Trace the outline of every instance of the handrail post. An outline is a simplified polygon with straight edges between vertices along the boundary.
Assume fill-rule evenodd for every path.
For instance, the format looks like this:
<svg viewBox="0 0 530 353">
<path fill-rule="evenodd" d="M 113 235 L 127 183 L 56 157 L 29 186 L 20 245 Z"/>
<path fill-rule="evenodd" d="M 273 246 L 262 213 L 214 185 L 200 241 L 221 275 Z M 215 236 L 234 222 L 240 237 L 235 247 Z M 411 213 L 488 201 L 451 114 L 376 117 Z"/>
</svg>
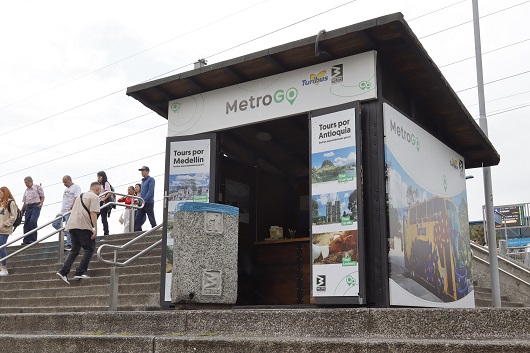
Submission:
<svg viewBox="0 0 530 353">
<path fill-rule="evenodd" d="M 109 311 L 117 311 L 118 295 L 119 273 L 117 266 L 112 266 L 110 270 L 110 280 Z M 117 250 L 114 250 L 114 262 L 118 261 L 117 260 Z"/>
<path fill-rule="evenodd" d="M 58 261 L 61 265 L 64 261 L 64 230 L 63 219 L 65 219 L 61 217 L 60 223 L 60 227 L 61 231 L 58 234 Z"/>
<path fill-rule="evenodd" d="M 130 233 L 134 232 L 135 220 L 135 209 L 133 208 L 129 208 L 131 209 L 125 210 L 129 212 L 129 227 L 128 232 Z"/>
</svg>

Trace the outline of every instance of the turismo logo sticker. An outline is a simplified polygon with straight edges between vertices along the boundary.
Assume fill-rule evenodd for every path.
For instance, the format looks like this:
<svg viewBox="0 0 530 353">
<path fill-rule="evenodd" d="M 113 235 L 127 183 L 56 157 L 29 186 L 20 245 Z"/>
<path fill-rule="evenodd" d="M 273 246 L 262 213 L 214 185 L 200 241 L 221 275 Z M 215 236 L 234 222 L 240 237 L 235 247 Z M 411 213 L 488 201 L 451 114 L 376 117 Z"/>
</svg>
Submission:
<svg viewBox="0 0 530 353">
<path fill-rule="evenodd" d="M 317 275 L 316 278 L 316 290 L 319 291 L 326 291 L 326 276 L 324 275 Z"/>
<path fill-rule="evenodd" d="M 328 80 L 328 76 L 326 74 L 326 70 L 322 70 L 317 74 L 310 74 L 310 79 L 308 80 L 302 80 L 302 84 L 303 86 L 312 85 L 312 84 L 317 85 L 321 82 L 324 82 Z"/>
<path fill-rule="evenodd" d="M 335 84 L 343 82 L 343 64 L 340 64 L 332 66 L 331 71 L 331 84 Z"/>
</svg>

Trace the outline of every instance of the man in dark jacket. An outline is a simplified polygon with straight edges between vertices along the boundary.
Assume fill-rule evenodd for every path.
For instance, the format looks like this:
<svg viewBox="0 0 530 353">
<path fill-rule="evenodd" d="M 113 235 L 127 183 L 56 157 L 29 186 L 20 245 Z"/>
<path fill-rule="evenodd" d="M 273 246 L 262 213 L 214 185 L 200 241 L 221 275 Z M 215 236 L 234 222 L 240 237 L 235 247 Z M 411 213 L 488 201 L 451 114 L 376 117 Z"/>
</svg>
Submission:
<svg viewBox="0 0 530 353">
<path fill-rule="evenodd" d="M 152 227 L 156 227 L 156 222 L 154 214 L 154 196 L 155 180 L 149 174 L 150 169 L 146 166 L 144 166 L 138 170 L 142 173 L 142 180 L 140 196 L 144 201 L 144 207 L 140 209 L 136 210 L 136 214 L 134 224 L 134 231 L 142 231 L 142 228 L 141 228 L 145 221 L 147 216 Z"/>
</svg>

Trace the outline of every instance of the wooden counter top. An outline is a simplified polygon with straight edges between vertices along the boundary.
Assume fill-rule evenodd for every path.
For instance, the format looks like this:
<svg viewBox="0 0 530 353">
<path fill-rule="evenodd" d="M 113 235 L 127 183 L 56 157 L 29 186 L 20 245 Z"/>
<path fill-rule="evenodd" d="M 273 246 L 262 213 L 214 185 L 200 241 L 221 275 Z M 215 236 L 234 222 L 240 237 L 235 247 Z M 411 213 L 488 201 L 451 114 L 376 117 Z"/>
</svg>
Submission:
<svg viewBox="0 0 530 353">
<path fill-rule="evenodd" d="M 255 242 L 255 245 L 260 245 L 277 244 L 288 243 L 305 242 L 309 242 L 311 238 L 307 237 L 302 237 L 304 238 L 283 239 L 273 240 L 268 240 Z"/>
</svg>

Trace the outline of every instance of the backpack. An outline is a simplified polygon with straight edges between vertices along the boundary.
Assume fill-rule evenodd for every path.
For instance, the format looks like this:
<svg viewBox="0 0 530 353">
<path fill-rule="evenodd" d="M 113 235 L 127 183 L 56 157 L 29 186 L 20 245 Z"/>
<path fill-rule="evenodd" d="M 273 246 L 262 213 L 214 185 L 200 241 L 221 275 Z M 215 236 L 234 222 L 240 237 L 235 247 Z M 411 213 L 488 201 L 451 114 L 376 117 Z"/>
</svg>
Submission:
<svg viewBox="0 0 530 353">
<path fill-rule="evenodd" d="M 13 224 L 13 230 L 14 230 L 21 224 L 22 220 L 22 215 L 18 207 L 18 206 L 15 205 L 17 214 L 15 218 L 15 220 Z M 8 209 L 10 213 L 10 210 L 11 202 L 13 202 L 13 200 L 9 200 L 8 203 Z"/>
<path fill-rule="evenodd" d="M 117 195 L 113 194 L 109 197 L 110 202 L 116 202 L 116 196 Z M 109 183 L 110 187 L 112 192 L 115 192 L 115 190 L 113 186 Z M 116 208 L 116 205 L 114 204 L 108 207 L 114 209 Z"/>
</svg>

